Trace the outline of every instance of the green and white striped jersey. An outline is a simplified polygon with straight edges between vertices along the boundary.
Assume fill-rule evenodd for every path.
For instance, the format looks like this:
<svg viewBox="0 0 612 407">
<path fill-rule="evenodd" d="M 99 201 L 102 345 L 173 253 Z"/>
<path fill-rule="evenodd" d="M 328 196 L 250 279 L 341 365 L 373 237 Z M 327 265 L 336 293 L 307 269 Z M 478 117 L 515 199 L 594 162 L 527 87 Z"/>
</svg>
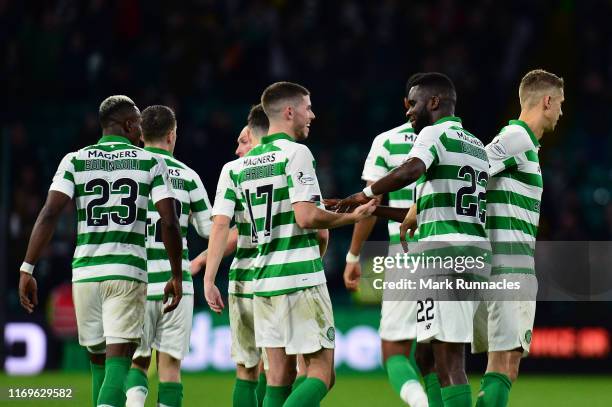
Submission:
<svg viewBox="0 0 612 407">
<path fill-rule="evenodd" d="M 298 202 L 321 202 L 321 194 L 316 175 L 314 158 L 306 146 L 296 143 L 287 134 L 278 133 L 262 138 L 262 144 L 255 147 L 241 160 L 242 166 L 238 178 L 238 187 L 243 198 L 252 224 L 251 231 L 252 241 L 257 243 L 258 249 L 253 279 L 253 293 L 259 296 L 273 296 L 293 292 L 325 283 L 326 281 L 319 249 L 316 229 L 302 229 L 296 222 L 292 204 Z"/>
<path fill-rule="evenodd" d="M 362 174 L 362 180 L 367 181 L 375 182 L 383 177 L 389 172 L 402 164 L 407 158 L 416 138 L 416 135 L 410 123 L 407 123 L 382 133 L 375 138 L 365 162 Z M 413 198 L 415 182 L 399 190 L 388 193 L 389 202 L 389 206 L 399 208 L 409 208 L 413 203 Z M 400 238 L 399 223 L 391 220 L 388 221 L 388 230 L 391 243 L 400 243 Z"/>
<path fill-rule="evenodd" d="M 242 158 L 226 163 L 222 168 L 218 183 L 212 212 L 212 216 L 223 215 L 231 219 L 234 218 L 238 232 L 237 249 L 229 271 L 229 279 L 228 292 L 233 295 L 249 298 L 253 296 L 253 276 L 256 258 L 258 253 L 257 244 L 252 241 L 251 225 L 240 193 L 237 188 L 238 177 L 242 164 Z"/>
<path fill-rule="evenodd" d="M 490 170 L 491 177 L 487 187 L 487 212 L 486 229 L 492 243 L 493 255 L 492 274 L 509 273 L 521 273 L 534 274 L 534 251 L 539 219 L 543 181 L 538 156 L 540 144 L 527 124 L 519 120 L 510 120 L 490 144 L 485 147 L 491 165 Z"/>
<path fill-rule="evenodd" d="M 75 200 L 77 210 L 78 230 L 76 247 L 72 263 L 73 273 L 72 282 L 85 282 L 123 279 L 147 282 L 147 271 L 145 243 L 145 229 L 149 196 L 154 203 L 166 198 L 174 198 L 166 164 L 149 152 L 134 146 L 124 137 L 108 135 L 101 138 L 96 144 L 68 154 L 62 159 L 49 190 L 62 192 Z"/>
<path fill-rule="evenodd" d="M 183 277 L 183 294 L 192 295 L 194 291 L 189 262 L 187 241 L 186 237 L 189 223 L 193 225 L 198 235 L 208 238 L 212 224 L 210 218 L 210 203 L 204 186 L 197 173 L 180 161 L 173 157 L 171 153 L 162 149 L 151 147 L 144 148 L 166 162 L 168 169 L 168 175 L 174 191 L 175 197 L 176 211 L 179 218 L 183 243 L 182 263 Z M 163 298 L 164 287 L 172 275 L 171 268 L 167 252 L 164 246 L 161 234 L 161 219 L 151 199 L 148 205 L 148 227 L 146 243 L 148 281 L 147 292 L 147 300 L 159 300 Z"/>
<path fill-rule="evenodd" d="M 463 128 L 460 119 L 456 117 L 444 117 L 431 126 L 426 127 L 420 132 L 408 158 L 417 157 L 423 161 L 427 169 L 426 173 L 417 182 L 416 189 L 417 201 L 417 217 L 419 233 L 419 241 L 488 241 L 485 230 L 486 198 L 486 187 L 488 179 L 489 164 L 483 143 Z"/>
</svg>

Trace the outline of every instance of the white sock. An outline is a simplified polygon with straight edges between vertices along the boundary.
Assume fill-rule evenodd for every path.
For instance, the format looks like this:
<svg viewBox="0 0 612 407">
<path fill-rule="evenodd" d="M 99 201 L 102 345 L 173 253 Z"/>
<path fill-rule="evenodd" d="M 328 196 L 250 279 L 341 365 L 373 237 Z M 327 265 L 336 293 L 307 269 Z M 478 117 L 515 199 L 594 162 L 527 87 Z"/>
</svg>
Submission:
<svg viewBox="0 0 612 407">
<path fill-rule="evenodd" d="M 428 407 L 428 401 L 427 396 L 423 388 L 419 382 L 415 380 L 411 380 L 405 383 L 404 383 L 401 389 L 400 394 L 401 399 L 405 402 L 411 407 Z"/>
<path fill-rule="evenodd" d="M 127 390 L 126 395 L 126 407 L 144 407 L 146 399 L 148 393 L 148 389 L 142 386 L 135 386 L 137 387 L 132 387 Z"/>
</svg>

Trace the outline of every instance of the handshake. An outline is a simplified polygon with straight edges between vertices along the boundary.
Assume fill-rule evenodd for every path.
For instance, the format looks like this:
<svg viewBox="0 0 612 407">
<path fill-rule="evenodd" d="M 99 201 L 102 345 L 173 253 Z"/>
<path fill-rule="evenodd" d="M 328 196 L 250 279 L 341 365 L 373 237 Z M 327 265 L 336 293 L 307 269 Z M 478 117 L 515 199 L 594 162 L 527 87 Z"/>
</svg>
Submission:
<svg viewBox="0 0 612 407">
<path fill-rule="evenodd" d="M 380 196 L 370 198 L 361 191 L 343 199 L 324 199 L 323 202 L 326 209 L 338 213 L 352 213 L 361 218 L 371 215 L 393 220 L 401 223 L 400 230 L 400 239 L 406 242 L 406 233 L 412 238 L 417 228 L 417 212 L 416 204 L 411 206 L 410 209 L 404 208 L 396 208 L 380 205 Z"/>
</svg>

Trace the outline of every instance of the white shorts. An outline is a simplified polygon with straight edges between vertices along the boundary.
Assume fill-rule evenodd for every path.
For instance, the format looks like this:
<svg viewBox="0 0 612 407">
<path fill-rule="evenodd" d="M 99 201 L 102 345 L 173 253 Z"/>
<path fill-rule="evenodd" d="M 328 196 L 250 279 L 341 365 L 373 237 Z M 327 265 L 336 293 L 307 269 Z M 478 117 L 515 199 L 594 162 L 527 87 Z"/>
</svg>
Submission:
<svg viewBox="0 0 612 407">
<path fill-rule="evenodd" d="M 332 307 L 326 284 L 319 285 L 288 294 L 269 297 L 255 296 L 253 300 L 256 346 L 260 348 L 284 348 L 287 354 L 311 354 L 323 348 L 333 349 L 335 345 L 335 331 Z"/>
<path fill-rule="evenodd" d="M 491 351 L 506 351 L 523 348 L 523 357 L 527 356 L 529 352 L 535 315 L 536 301 L 487 301 L 479 304 L 474 319 L 474 336 L 472 344 L 472 353 L 477 353 Z"/>
<path fill-rule="evenodd" d="M 231 333 L 231 356 L 233 361 L 237 364 L 250 368 L 257 365 L 261 358 L 261 352 L 255 343 L 255 337 L 253 313 L 253 298 L 242 297 L 235 295 L 229 294 L 228 298 L 229 314 L 229 318 Z"/>
<path fill-rule="evenodd" d="M 380 338 L 387 341 L 393 341 L 412 340 L 416 338 L 417 334 L 417 326 L 416 317 L 417 305 L 416 301 L 387 301 L 383 300 L 381 310 L 381 318 L 379 330 Z"/>
<path fill-rule="evenodd" d="M 79 344 L 88 347 L 104 343 L 108 337 L 124 339 L 131 342 L 139 342 L 142 335 L 145 309 L 147 283 L 131 280 L 107 280 L 98 282 L 75 282 L 72 286 L 74 304 L 77 321 Z"/>
<path fill-rule="evenodd" d="M 478 302 L 472 301 L 435 301 L 431 299 L 417 302 L 417 342 L 429 342 L 433 340 L 450 343 L 471 343 L 473 335 L 473 316 Z"/>
<path fill-rule="evenodd" d="M 151 349 L 168 354 L 177 360 L 182 360 L 189 350 L 190 338 L 192 325 L 193 309 L 193 295 L 183 295 L 176 309 L 166 314 L 163 313 L 164 303 L 160 300 L 154 301 L 146 300 L 146 307 L 144 327 L 144 331 L 141 342 L 134 354 L 134 358 L 141 357 L 151 357 Z"/>
</svg>

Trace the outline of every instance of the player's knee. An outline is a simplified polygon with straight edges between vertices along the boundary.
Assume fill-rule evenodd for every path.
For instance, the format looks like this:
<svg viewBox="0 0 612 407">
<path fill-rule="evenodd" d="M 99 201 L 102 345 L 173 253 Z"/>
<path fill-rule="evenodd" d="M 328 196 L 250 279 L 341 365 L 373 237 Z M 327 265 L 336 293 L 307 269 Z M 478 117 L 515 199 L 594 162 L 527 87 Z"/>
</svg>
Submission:
<svg viewBox="0 0 612 407">
<path fill-rule="evenodd" d="M 106 346 L 104 342 L 100 344 L 91 346 L 87 346 L 87 350 L 89 354 L 90 361 L 95 364 L 101 365 L 105 365 L 106 353 Z"/>
<path fill-rule="evenodd" d="M 140 369 L 146 372 L 148 370 L 150 363 L 150 357 L 137 357 L 132 360 L 132 366 Z"/>
</svg>

